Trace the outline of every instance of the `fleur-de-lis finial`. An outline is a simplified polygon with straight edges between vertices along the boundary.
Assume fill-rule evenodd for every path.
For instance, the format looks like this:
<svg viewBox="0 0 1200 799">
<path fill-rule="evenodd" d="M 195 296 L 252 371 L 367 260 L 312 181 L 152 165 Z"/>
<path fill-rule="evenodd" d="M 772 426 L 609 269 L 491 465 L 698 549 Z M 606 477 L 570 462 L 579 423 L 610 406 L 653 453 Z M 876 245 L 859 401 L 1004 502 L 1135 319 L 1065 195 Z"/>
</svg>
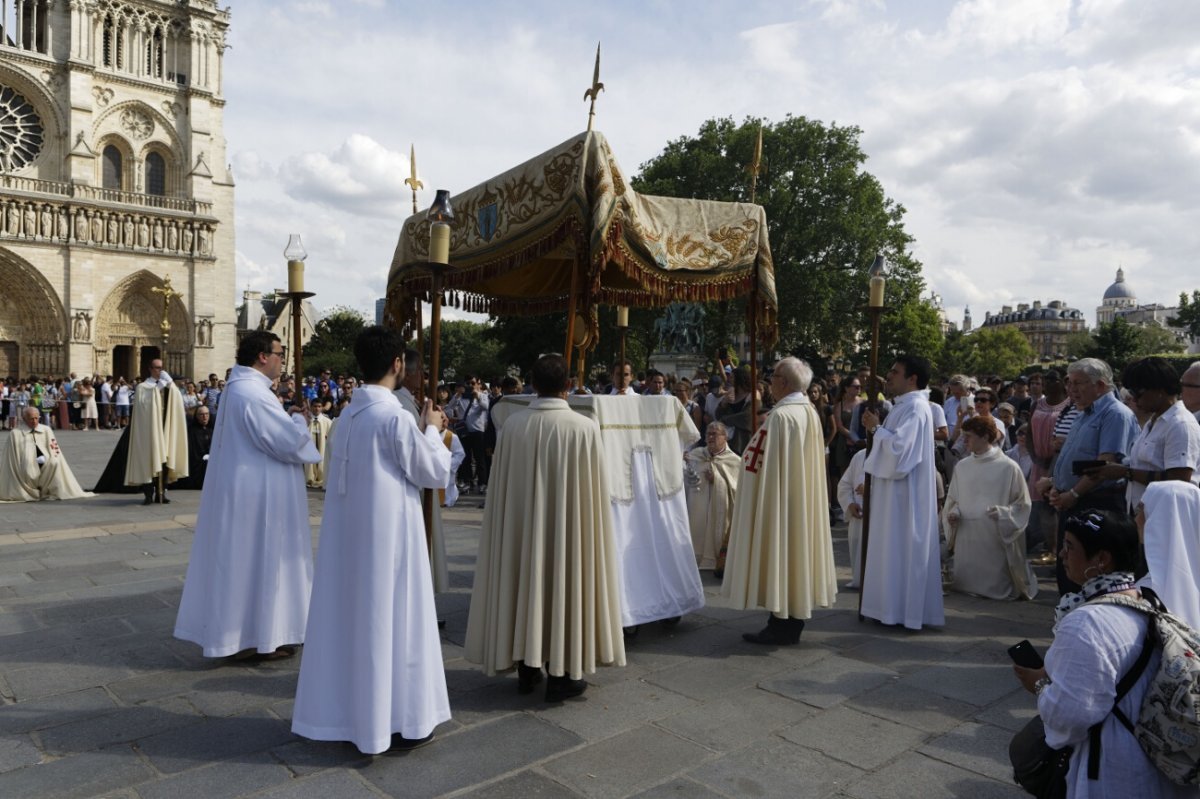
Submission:
<svg viewBox="0 0 1200 799">
<path fill-rule="evenodd" d="M 417 196 L 417 191 L 424 188 L 424 184 L 418 177 L 415 155 L 415 145 L 410 145 L 410 176 L 403 182 L 410 187 L 412 191 L 413 213 L 418 213 Z"/>
<path fill-rule="evenodd" d="M 585 92 L 582 98 L 586 100 L 590 98 L 590 103 L 587 130 L 591 131 L 593 126 L 595 103 L 599 93 L 604 90 L 604 84 L 599 80 L 600 72 L 600 44 L 598 41 L 595 59 L 593 79 L 591 87 Z"/>
</svg>

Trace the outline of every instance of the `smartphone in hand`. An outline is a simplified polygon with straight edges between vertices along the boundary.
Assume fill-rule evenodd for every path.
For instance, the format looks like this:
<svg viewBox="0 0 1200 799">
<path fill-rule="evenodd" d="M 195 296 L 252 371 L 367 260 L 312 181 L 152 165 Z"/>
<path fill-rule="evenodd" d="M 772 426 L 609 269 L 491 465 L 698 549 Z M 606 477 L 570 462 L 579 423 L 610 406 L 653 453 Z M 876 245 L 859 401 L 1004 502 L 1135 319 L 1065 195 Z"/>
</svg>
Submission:
<svg viewBox="0 0 1200 799">
<path fill-rule="evenodd" d="M 1032 669 L 1038 669 L 1043 667 L 1044 663 L 1041 656 L 1027 638 L 1007 650 L 1010 657 L 1016 665 Z"/>
</svg>

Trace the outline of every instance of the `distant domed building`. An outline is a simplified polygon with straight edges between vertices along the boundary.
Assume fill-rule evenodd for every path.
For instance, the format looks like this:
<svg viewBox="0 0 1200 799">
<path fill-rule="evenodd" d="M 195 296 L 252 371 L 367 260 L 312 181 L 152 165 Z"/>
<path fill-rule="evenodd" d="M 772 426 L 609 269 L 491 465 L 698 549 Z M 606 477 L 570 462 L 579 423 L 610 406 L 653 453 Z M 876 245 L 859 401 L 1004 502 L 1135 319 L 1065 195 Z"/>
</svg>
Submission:
<svg viewBox="0 0 1200 799">
<path fill-rule="evenodd" d="M 1123 268 L 1118 268 L 1115 281 L 1106 290 L 1103 296 L 1102 303 L 1097 309 L 1097 325 L 1112 322 L 1123 310 L 1137 308 L 1137 297 L 1133 289 L 1125 280 Z"/>
<path fill-rule="evenodd" d="M 1023 303 L 1018 305 L 1015 310 L 1010 306 L 1003 306 L 999 313 L 988 312 L 979 330 L 1013 326 L 1025 336 L 1040 359 L 1060 360 L 1071 354 L 1067 352 L 1067 340 L 1070 334 L 1085 330 L 1084 314 L 1077 309 L 1067 307 L 1062 301 L 1056 300 L 1044 305 L 1039 301 L 1034 301 L 1031 305 Z"/>
</svg>

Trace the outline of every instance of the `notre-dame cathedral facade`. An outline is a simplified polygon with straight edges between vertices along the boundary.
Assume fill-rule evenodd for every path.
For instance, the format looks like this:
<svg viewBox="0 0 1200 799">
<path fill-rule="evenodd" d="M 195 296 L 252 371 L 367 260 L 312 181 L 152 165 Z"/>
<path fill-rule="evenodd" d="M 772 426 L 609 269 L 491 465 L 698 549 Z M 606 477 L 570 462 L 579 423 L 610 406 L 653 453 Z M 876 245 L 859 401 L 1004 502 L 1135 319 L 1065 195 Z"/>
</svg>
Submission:
<svg viewBox="0 0 1200 799">
<path fill-rule="evenodd" d="M 230 15 L 212 0 L 0 0 L 0 376 L 114 374 L 132 378 L 145 373 L 148 360 L 161 356 L 169 373 L 181 377 L 221 372 L 233 362 L 235 343 L 233 180 L 227 165 L 223 126 L 222 63 Z M 163 285 L 167 279 L 179 296 L 170 300 L 164 325 Z"/>
</svg>

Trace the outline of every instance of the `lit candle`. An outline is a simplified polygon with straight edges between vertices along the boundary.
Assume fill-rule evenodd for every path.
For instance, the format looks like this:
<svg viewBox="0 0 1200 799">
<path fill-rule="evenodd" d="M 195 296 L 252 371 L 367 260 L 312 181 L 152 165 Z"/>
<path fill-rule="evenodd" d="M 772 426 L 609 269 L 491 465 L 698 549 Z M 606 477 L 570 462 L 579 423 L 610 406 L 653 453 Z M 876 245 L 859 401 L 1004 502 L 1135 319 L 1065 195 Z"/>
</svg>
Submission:
<svg viewBox="0 0 1200 799">
<path fill-rule="evenodd" d="M 629 326 L 629 308 L 626 306 L 618 306 L 617 308 L 616 325 L 621 328 L 625 328 Z"/>
<path fill-rule="evenodd" d="M 448 224 L 437 222 L 431 224 L 429 258 L 430 262 L 440 264 L 448 264 L 450 247 L 450 228 Z"/>
<path fill-rule="evenodd" d="M 877 308 L 882 307 L 884 303 L 884 299 L 885 279 L 881 276 L 874 276 L 870 279 L 869 294 L 869 306 Z"/>
<path fill-rule="evenodd" d="M 304 262 L 301 260 L 288 260 L 288 289 L 289 293 L 300 293 L 304 291 Z"/>
</svg>

